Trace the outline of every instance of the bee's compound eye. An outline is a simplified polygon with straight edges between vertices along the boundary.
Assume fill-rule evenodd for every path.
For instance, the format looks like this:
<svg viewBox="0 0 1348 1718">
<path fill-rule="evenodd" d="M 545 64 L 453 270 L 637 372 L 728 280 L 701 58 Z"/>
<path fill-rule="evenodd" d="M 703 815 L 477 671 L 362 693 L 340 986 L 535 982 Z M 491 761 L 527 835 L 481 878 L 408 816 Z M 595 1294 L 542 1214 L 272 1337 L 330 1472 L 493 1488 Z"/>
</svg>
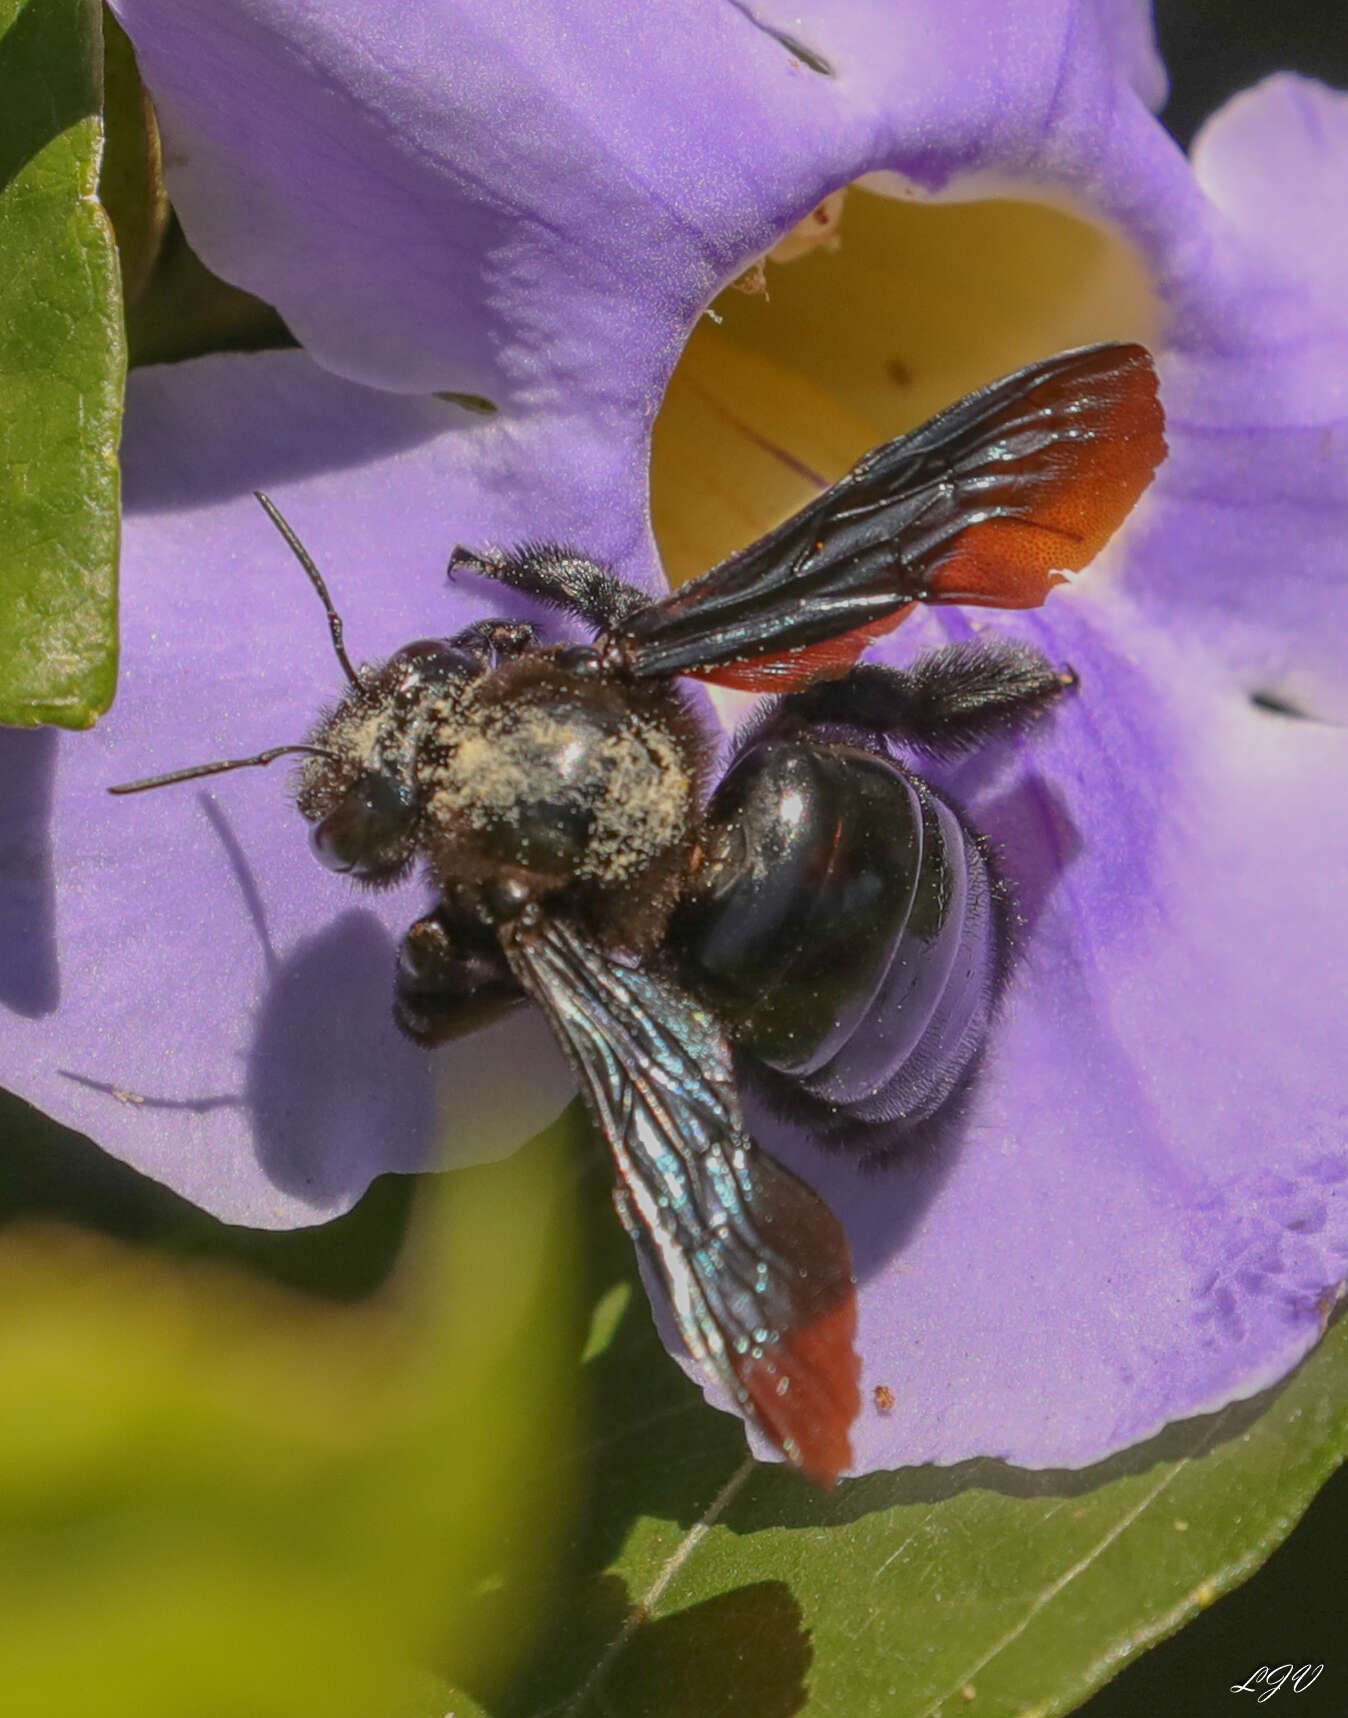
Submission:
<svg viewBox="0 0 1348 1718">
<path fill-rule="evenodd" d="M 415 808 L 393 774 L 369 772 L 358 777 L 340 800 L 310 831 L 310 843 L 319 862 L 332 871 L 371 880 L 392 876 L 401 871 L 411 856 L 410 839 L 415 822 Z"/>
</svg>

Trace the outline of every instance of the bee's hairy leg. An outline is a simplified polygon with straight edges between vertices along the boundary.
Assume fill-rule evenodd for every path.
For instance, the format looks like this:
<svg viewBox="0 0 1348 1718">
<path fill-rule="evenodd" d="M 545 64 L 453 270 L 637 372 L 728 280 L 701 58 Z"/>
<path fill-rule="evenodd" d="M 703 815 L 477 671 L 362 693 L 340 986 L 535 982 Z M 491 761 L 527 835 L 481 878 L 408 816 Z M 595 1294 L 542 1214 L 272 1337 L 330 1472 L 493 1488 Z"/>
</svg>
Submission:
<svg viewBox="0 0 1348 1718">
<path fill-rule="evenodd" d="M 957 756 L 974 750 L 990 739 L 1019 733 L 1078 683 L 1074 671 L 1055 667 L 1039 650 L 1010 640 L 979 639 L 954 643 L 926 653 L 904 670 L 863 663 L 839 679 L 823 681 L 780 700 L 771 723 L 839 724 L 878 732 L 936 756 Z"/>
<path fill-rule="evenodd" d="M 627 583 L 609 569 L 575 551 L 554 544 L 526 543 L 509 552 L 490 550 L 479 552 L 460 546 L 455 548 L 449 560 L 449 576 L 464 570 L 494 579 L 537 599 L 575 615 L 599 633 L 651 604 L 651 598 L 637 587 Z"/>
</svg>

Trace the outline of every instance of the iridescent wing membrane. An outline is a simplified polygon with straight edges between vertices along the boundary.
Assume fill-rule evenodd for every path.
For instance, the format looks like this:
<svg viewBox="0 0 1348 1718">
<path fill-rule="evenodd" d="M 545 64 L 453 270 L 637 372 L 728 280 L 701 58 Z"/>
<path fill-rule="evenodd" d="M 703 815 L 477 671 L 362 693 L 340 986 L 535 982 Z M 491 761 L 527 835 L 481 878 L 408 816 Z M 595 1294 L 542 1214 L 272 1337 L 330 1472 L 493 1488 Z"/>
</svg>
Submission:
<svg viewBox="0 0 1348 1718">
<path fill-rule="evenodd" d="M 855 1295 L 850 1252 L 839 1220 L 808 1187 L 746 1135 L 727 1039 L 712 1014 L 667 978 L 611 960 L 564 920 L 514 926 L 503 940 L 516 977 L 542 1008 L 580 1077 L 588 1103 L 616 1161 L 619 1209 L 639 1246 L 654 1260 L 686 1346 L 794 1465 L 828 1486 L 850 1462 L 850 1429 L 859 1407 Z"/>
<path fill-rule="evenodd" d="M 1039 605 L 1055 583 L 1089 563 L 1123 521 L 1164 456 L 1163 417 L 1152 358 L 1141 345 L 1109 344 L 1057 355 L 965 397 L 919 428 L 868 453 L 843 479 L 773 531 L 668 597 L 621 621 L 612 634 L 630 671 L 641 677 L 686 673 L 750 690 L 785 692 L 846 671 L 869 642 L 894 626 L 916 602 L 1020 608 Z"/>
</svg>

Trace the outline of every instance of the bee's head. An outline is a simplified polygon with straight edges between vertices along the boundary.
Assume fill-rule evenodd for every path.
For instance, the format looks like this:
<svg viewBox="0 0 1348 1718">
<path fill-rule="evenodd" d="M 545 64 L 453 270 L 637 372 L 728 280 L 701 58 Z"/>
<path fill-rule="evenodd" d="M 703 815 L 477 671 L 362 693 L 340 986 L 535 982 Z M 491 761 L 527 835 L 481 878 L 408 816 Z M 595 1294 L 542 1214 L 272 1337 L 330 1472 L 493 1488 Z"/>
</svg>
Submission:
<svg viewBox="0 0 1348 1718">
<path fill-rule="evenodd" d="M 390 886 L 404 878 L 416 855 L 423 797 L 417 774 L 423 745 L 436 723 L 444 720 L 463 687 L 483 672 L 482 658 L 448 640 L 427 639 L 407 644 L 379 666 L 361 668 L 338 704 L 322 718 L 306 740 L 310 753 L 300 773 L 296 798 L 299 809 L 309 823 L 312 850 L 325 867 L 377 887 Z"/>
<path fill-rule="evenodd" d="M 327 614 L 333 649 L 349 685 L 343 696 L 301 744 L 280 744 L 250 757 L 224 759 L 110 787 L 113 794 L 130 794 L 248 767 L 264 766 L 287 754 L 308 754 L 296 787 L 299 809 L 310 823 L 313 849 L 325 867 L 379 887 L 404 877 L 415 856 L 421 808 L 417 782 L 418 750 L 431 722 L 450 707 L 457 691 L 482 673 L 489 659 L 473 628 L 460 639 L 416 640 L 380 664 L 356 670 L 345 651 L 341 622 L 318 569 L 273 502 L 259 491 L 257 498 L 301 564 Z M 520 630 L 505 623 L 494 634 L 509 635 Z"/>
</svg>

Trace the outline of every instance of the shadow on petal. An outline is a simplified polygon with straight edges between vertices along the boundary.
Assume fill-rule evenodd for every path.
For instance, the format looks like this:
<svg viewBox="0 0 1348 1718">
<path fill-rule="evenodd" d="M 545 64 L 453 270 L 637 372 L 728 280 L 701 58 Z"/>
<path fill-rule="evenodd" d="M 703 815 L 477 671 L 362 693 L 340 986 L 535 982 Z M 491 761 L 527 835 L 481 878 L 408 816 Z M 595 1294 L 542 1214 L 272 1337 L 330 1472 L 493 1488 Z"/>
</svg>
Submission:
<svg viewBox="0 0 1348 1718">
<path fill-rule="evenodd" d="M 278 961 L 262 895 L 254 872 L 232 823 L 223 806 L 209 792 L 197 795 L 198 807 L 222 846 L 236 882 L 244 910 L 256 934 L 265 970 L 273 978 L 278 970 Z"/>
<path fill-rule="evenodd" d="M 434 1123 L 431 1072 L 424 1054 L 397 1034 L 390 1019 L 390 990 L 395 959 L 392 937 L 372 914 L 353 909 L 318 934 L 302 941 L 277 967 L 259 1011 L 247 1069 L 246 1098 L 252 1114 L 259 1160 L 276 1186 L 323 1205 L 358 1198 L 374 1176 L 387 1169 L 413 1169 Z"/>
<path fill-rule="evenodd" d="M 1013 860 L 1007 867 L 1015 881 L 1008 887 L 1012 946 L 1030 934 L 1063 876 L 1083 850 L 1084 842 L 1061 793 L 1037 772 L 1028 772 L 996 799 L 986 802 L 979 811 L 979 828 L 995 843 L 995 852 L 1014 848 Z M 1009 964 L 1014 968 L 1014 951 Z"/>
<path fill-rule="evenodd" d="M 435 397 L 384 394 L 316 369 L 303 352 L 257 355 L 226 354 L 194 360 L 194 371 L 212 395 L 212 413 L 204 419 L 197 406 L 198 393 L 175 384 L 174 365 L 154 366 L 133 375 L 127 396 L 137 433 L 126 441 L 124 456 L 125 505 L 128 511 L 153 511 L 194 506 L 345 469 L 358 468 L 414 448 L 449 431 L 480 431 L 485 419 L 458 404 Z M 238 433 L 241 422 L 252 426 L 248 436 Z"/>
<path fill-rule="evenodd" d="M 817 1492 L 808 1492 L 788 1469 L 760 1464 L 753 1484 L 737 1497 L 722 1519 L 737 1534 L 792 1526 L 815 1527 L 851 1522 L 897 1506 L 938 1503 L 972 1490 L 985 1490 L 1013 1498 L 1082 1498 L 1116 1481 L 1148 1473 L 1167 1463 L 1199 1461 L 1250 1432 L 1301 1373 L 1300 1365 L 1273 1386 L 1211 1413 L 1172 1422 L 1155 1436 L 1082 1469 L 1027 1469 L 990 1458 L 978 1458 L 943 1467 L 929 1465 L 874 1473 L 841 1482 L 836 1492 L 822 1502 Z"/>
<path fill-rule="evenodd" d="M 55 939 L 54 894 L 50 816 L 57 736 L 52 730 L 28 731 L 0 731 L 0 780 L 4 781 L 5 815 L 0 831 L 0 991 L 0 1002 L 26 1018 L 35 1018 L 51 1013 L 59 1003 L 60 985 Z"/>
</svg>

